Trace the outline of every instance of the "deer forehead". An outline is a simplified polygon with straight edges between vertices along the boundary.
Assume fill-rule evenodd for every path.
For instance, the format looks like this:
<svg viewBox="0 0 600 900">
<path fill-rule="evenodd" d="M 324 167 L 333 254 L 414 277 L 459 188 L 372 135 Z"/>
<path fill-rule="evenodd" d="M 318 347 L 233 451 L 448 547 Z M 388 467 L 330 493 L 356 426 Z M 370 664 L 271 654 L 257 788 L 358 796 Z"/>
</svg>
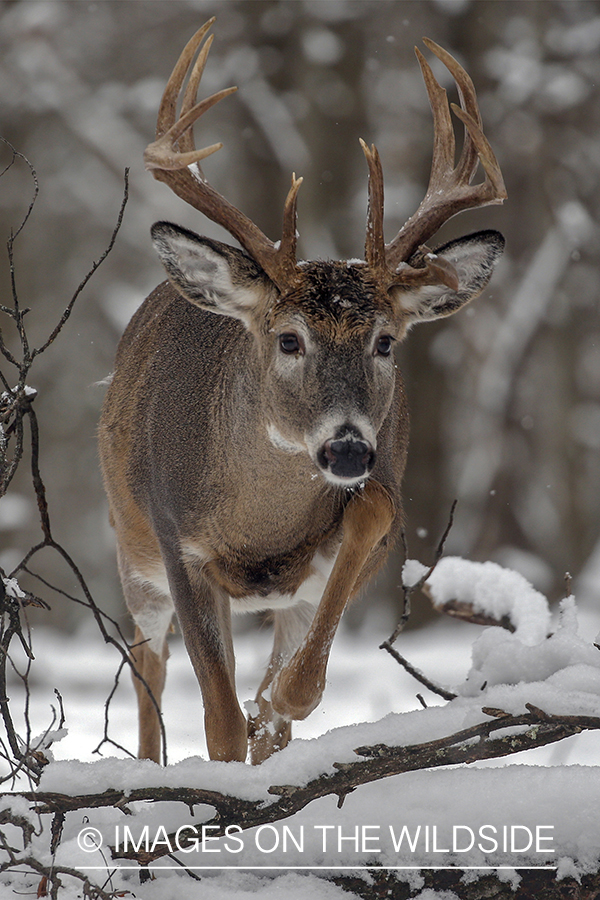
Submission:
<svg viewBox="0 0 600 900">
<path fill-rule="evenodd" d="M 369 269 L 363 263 L 331 262 L 318 262 L 303 263 L 302 269 L 293 286 L 271 307 L 268 324 L 270 331 L 276 331 L 288 324 L 298 323 L 308 328 L 317 339 L 332 339 L 336 341 L 355 338 L 368 338 L 377 327 L 397 328 L 397 314 L 389 294 L 383 290 Z"/>
</svg>

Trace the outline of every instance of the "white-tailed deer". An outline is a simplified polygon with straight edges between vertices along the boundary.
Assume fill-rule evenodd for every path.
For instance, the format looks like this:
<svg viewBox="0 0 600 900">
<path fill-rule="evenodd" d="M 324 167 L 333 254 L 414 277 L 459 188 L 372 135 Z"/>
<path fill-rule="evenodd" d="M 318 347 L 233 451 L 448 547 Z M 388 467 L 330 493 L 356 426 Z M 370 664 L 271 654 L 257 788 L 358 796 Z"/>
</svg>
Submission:
<svg viewBox="0 0 600 900">
<path fill-rule="evenodd" d="M 255 225 L 208 184 L 198 163 L 222 145 L 194 149 L 193 122 L 234 88 L 195 103 L 211 40 L 204 41 L 212 19 L 189 41 L 170 78 L 159 110 L 156 140 L 145 150 L 146 167 L 183 199 L 227 230 L 241 245 L 241 250 L 163 222 L 154 225 L 151 237 L 169 276 L 142 304 L 122 337 L 100 424 L 100 449 L 125 598 L 136 625 L 135 662 L 158 704 L 163 690 L 167 654 L 166 635 L 175 610 L 202 693 L 208 751 L 215 760 L 246 760 L 248 739 L 252 762 L 259 762 L 290 741 L 292 719 L 304 719 L 321 701 L 330 646 L 346 604 L 382 564 L 403 520 L 400 491 L 408 439 L 408 416 L 403 385 L 395 366 L 393 347 L 413 323 L 452 314 L 482 291 L 504 246 L 502 235 L 490 229 L 455 240 L 432 252 L 425 244 L 446 220 L 461 210 L 501 202 L 506 194 L 500 170 L 483 131 L 471 78 L 445 50 L 427 39 L 426 46 L 446 65 L 456 81 L 462 106 L 452 108 L 465 127 L 464 147 L 456 166 L 453 127 L 446 95 L 417 49 L 433 114 L 435 134 L 430 185 L 420 207 L 388 245 L 383 235 L 383 178 L 378 152 L 361 141 L 369 171 L 369 200 L 364 261 L 296 261 L 296 199 L 301 180 L 294 177 L 284 208 L 282 239 L 274 244 Z M 274 621 L 274 650 L 247 723 L 236 696 L 230 613 L 272 609 Z M 159 760 L 160 730 L 154 705 L 139 680 L 140 756 Z M 471 184 L 480 162 L 485 180 Z"/>
</svg>

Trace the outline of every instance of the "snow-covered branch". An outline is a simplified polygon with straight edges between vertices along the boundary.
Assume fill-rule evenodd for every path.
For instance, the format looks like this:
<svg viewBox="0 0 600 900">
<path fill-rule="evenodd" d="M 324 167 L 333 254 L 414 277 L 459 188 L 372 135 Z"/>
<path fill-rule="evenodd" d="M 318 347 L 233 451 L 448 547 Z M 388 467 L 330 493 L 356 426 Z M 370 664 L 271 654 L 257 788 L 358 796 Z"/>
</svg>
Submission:
<svg viewBox="0 0 600 900">
<path fill-rule="evenodd" d="M 600 729 L 600 716 L 549 714 L 527 702 L 527 712 L 518 716 L 498 709 L 484 707 L 481 711 L 486 719 L 470 727 L 431 741 L 407 746 L 379 744 L 354 748 L 354 753 L 359 759 L 325 765 L 322 773 L 303 784 L 269 785 L 265 793 L 278 799 L 265 802 L 264 796 L 251 800 L 207 788 L 161 786 L 125 789 L 107 789 L 97 793 L 74 795 L 48 791 L 20 792 L 0 795 L 0 801 L 13 801 L 16 796 L 28 801 L 37 814 L 59 816 L 75 811 L 112 807 L 128 815 L 135 803 L 182 803 L 192 812 L 197 805 L 215 808 L 214 816 L 193 823 L 208 827 L 213 838 L 226 834 L 233 824 L 244 830 L 287 819 L 318 799 L 335 794 L 341 807 L 347 795 L 362 785 L 398 774 L 499 758 L 559 741 L 583 731 Z M 145 850 L 113 851 L 113 857 L 133 859 L 144 865 L 168 854 L 177 843 L 175 832 L 151 852 Z"/>
</svg>

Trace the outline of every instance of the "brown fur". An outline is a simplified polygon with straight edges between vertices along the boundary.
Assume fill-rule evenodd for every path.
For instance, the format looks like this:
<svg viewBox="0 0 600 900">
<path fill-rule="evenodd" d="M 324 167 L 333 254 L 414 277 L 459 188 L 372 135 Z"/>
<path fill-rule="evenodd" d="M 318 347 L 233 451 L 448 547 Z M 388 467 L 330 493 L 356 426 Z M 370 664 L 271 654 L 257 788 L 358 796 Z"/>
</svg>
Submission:
<svg viewBox="0 0 600 900">
<path fill-rule="evenodd" d="M 121 341 L 100 424 L 100 449 L 126 602 L 137 624 L 136 639 L 150 641 L 135 653 L 140 672 L 160 704 L 167 654 L 165 637 L 173 603 L 203 697 L 207 740 L 211 759 L 245 760 L 249 737 L 252 762 L 258 762 L 290 741 L 292 719 L 303 719 L 321 701 L 330 646 L 345 605 L 382 565 L 403 519 L 400 492 L 407 451 L 408 419 L 404 390 L 392 356 L 377 351 L 380 334 L 402 339 L 410 320 L 424 316 L 422 305 L 442 310 L 457 303 L 457 292 L 429 286 L 411 291 L 386 292 L 365 264 L 311 263 L 300 267 L 288 292 L 280 295 L 254 262 L 241 252 L 166 225 L 155 227 L 160 237 L 159 251 L 176 286 L 161 284 L 135 314 Z M 274 608 L 275 639 L 272 657 L 256 697 L 256 708 L 247 724 L 236 697 L 230 606 L 255 608 Z M 354 478 L 329 475 L 332 448 L 341 437 L 350 442 L 364 440 L 365 448 L 376 441 L 373 468 Z M 476 261 L 467 265 L 459 288 L 461 303 L 471 298 L 490 276 L 497 238 L 473 241 Z M 159 728 L 155 709 L 139 681 L 140 754 L 159 760 Z M 317 608 L 299 598 L 318 565 L 334 565 Z M 298 353 L 282 352 L 281 334 L 298 334 Z M 297 595 L 294 607 L 280 608 L 280 598 Z M 459 246 L 448 253 L 466 255 Z"/>
</svg>

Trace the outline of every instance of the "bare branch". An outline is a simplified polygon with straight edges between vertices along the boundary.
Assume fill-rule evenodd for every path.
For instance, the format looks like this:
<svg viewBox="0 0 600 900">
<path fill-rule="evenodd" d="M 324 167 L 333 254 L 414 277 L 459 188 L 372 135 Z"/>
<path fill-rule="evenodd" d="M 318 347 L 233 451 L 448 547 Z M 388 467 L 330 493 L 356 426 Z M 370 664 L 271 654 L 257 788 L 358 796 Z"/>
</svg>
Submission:
<svg viewBox="0 0 600 900">
<path fill-rule="evenodd" d="M 447 525 L 437 547 L 432 565 L 429 568 L 416 582 L 410 585 L 402 584 L 403 598 L 403 611 L 400 619 L 394 631 L 390 637 L 380 645 L 380 649 L 385 649 L 389 652 L 391 647 L 408 622 L 410 614 L 410 599 L 412 594 L 423 587 L 433 572 L 443 555 L 445 544 L 453 524 L 454 516 L 458 500 L 454 500 L 451 508 Z M 402 537 L 404 548 L 405 562 L 408 557 L 408 550 L 404 533 L 403 532 Z"/>
<path fill-rule="evenodd" d="M 7 173 L 17 159 L 22 159 L 30 171 L 34 186 L 34 192 L 27 211 L 21 223 L 11 237 L 12 242 L 17 238 L 29 220 L 39 193 L 39 184 L 36 171 L 27 157 L 20 152 L 4 137 L 0 136 L 0 141 L 8 147 L 12 154 L 12 160 L 0 173 L 0 178 Z"/>
<path fill-rule="evenodd" d="M 32 360 L 38 355 L 44 352 L 53 342 L 61 331 L 70 316 L 76 301 L 99 267 L 104 261 L 114 247 L 123 219 L 125 208 L 128 201 L 129 191 L 129 169 L 126 167 L 124 175 L 124 186 L 123 197 L 116 224 L 109 242 L 106 248 L 98 260 L 93 263 L 91 268 L 85 276 L 72 297 L 62 315 L 61 318 L 47 339 L 45 343 L 38 348 L 33 350 L 31 356 Z"/>
<path fill-rule="evenodd" d="M 414 666 L 399 653 L 396 648 L 385 642 L 380 648 L 386 649 L 390 654 L 408 673 L 432 692 L 437 695 L 448 701 L 454 699 L 457 695 L 450 691 L 435 683 Z"/>
</svg>

